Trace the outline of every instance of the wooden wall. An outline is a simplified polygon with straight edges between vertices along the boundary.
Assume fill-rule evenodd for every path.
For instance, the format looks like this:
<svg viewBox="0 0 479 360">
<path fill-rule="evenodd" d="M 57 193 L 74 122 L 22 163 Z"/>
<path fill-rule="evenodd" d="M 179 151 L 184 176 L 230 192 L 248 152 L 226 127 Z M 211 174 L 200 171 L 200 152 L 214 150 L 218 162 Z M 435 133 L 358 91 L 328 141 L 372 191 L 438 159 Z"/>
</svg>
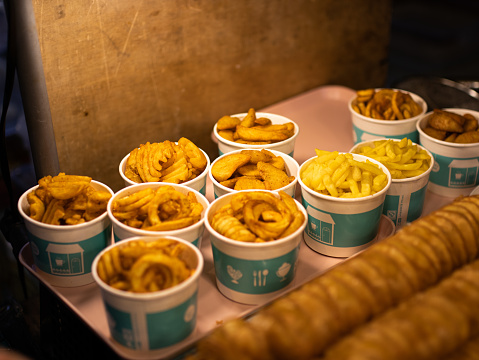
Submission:
<svg viewBox="0 0 479 360">
<path fill-rule="evenodd" d="M 210 136 L 214 123 L 223 115 L 246 111 L 251 107 L 258 109 L 322 85 L 335 84 L 358 88 L 382 86 L 386 78 L 391 5 L 389 1 L 365 0 L 178 0 L 58 0 L 54 2 L 42 0 L 26 0 L 32 2 L 41 58 L 51 114 L 60 170 L 72 174 L 89 175 L 117 190 L 124 185 L 117 171 L 119 162 L 130 150 L 147 141 L 177 140 L 182 136 L 189 138 L 208 153 L 212 161 L 217 155 L 217 149 Z"/>
</svg>

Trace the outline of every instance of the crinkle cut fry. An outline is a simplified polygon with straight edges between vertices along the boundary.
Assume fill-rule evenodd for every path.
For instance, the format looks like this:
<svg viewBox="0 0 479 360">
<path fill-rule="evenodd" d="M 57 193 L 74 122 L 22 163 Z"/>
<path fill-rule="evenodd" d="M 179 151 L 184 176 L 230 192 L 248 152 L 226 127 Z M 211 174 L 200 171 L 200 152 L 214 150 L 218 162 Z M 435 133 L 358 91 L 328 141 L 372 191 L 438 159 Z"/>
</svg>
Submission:
<svg viewBox="0 0 479 360">
<path fill-rule="evenodd" d="M 392 284 L 380 267 L 371 265 L 369 261 L 376 252 L 373 246 L 343 263 L 260 309 L 248 319 L 235 319 L 236 327 L 247 321 L 250 331 L 259 333 L 267 341 L 264 352 L 249 357 L 238 348 L 230 359 L 267 359 L 271 358 L 286 359 L 309 359 L 320 356 L 330 346 L 368 322 L 371 317 L 377 317 L 414 296 L 410 288 L 411 284 L 405 280 L 402 286 Z M 466 248 L 473 249 L 475 240 L 477 248 L 479 239 L 462 238 L 474 233 L 473 229 L 479 225 L 477 215 L 469 219 L 470 229 L 460 234 L 451 221 L 444 217 L 434 221 L 446 211 L 454 212 L 456 207 L 449 207 L 438 213 L 434 212 L 415 221 L 392 236 L 382 241 L 383 246 L 390 246 L 400 250 L 407 246 L 411 252 L 416 247 L 422 254 L 416 258 L 410 252 L 405 256 L 410 265 L 409 276 L 413 276 L 415 270 L 419 278 L 423 270 L 426 253 L 432 262 L 435 255 L 439 259 L 435 266 L 445 266 L 446 270 L 438 267 L 431 270 L 437 277 L 436 284 L 455 270 L 471 262 L 470 256 L 466 252 Z M 357 277 L 357 281 L 369 285 L 378 301 L 376 308 L 364 306 L 364 299 L 356 296 L 349 300 L 351 308 L 357 311 L 355 319 L 348 319 L 348 325 L 340 324 L 342 307 L 339 303 L 342 299 L 341 292 L 335 291 L 326 291 L 322 277 L 333 277 L 332 273 L 338 273 L 346 270 Z M 307 336 L 312 336 L 313 346 L 300 349 L 294 342 L 284 342 L 280 352 L 278 348 L 278 329 L 282 329 L 281 337 L 286 339 L 295 337 L 294 328 L 280 325 L 283 317 L 281 306 L 275 305 L 279 301 L 293 302 L 294 306 L 290 304 L 299 318 L 308 318 L 311 322 L 314 315 L 316 333 L 310 330 L 312 325 L 305 326 L 304 331 L 310 331 Z M 221 337 L 223 344 L 230 344 L 236 341 L 235 335 L 224 331 L 224 326 L 220 326 L 198 343 L 197 352 L 191 359 L 204 359 L 215 358 L 206 345 Z M 454 206 L 460 206 L 462 202 L 470 202 L 479 206 L 479 196 L 471 196 L 454 200 Z M 321 325 L 316 318 L 321 316 L 310 311 L 316 306 L 323 310 L 324 324 L 328 330 L 320 331 Z M 428 244 L 429 248 L 422 248 L 421 244 L 424 240 L 424 229 L 429 229 L 430 235 L 435 240 Z M 420 287 L 417 293 L 432 287 L 434 282 L 422 279 L 415 285 Z M 296 293 L 312 292 L 316 296 L 305 296 L 306 300 Z M 344 287 L 347 282 L 341 282 L 345 291 L 354 292 L 352 286 Z M 392 332 L 389 336 L 399 341 L 402 337 Z M 389 255 L 384 251 L 382 262 L 387 262 Z M 451 257 L 447 258 L 446 249 L 452 252 Z M 215 352 L 221 353 L 221 349 L 215 346 Z M 356 285 L 356 292 L 363 285 Z M 413 236 L 416 229 L 420 235 Z M 259 321 L 265 318 L 269 321 Z M 303 301 L 309 305 L 304 306 Z"/>
</svg>

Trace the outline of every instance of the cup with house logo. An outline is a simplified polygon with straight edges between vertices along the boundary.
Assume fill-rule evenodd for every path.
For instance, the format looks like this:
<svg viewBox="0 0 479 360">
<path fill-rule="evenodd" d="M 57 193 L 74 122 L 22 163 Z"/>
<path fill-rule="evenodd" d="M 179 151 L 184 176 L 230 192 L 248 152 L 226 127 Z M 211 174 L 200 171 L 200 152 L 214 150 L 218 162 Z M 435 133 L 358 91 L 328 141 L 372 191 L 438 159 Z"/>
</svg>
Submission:
<svg viewBox="0 0 479 360">
<path fill-rule="evenodd" d="M 435 194 L 448 197 L 455 197 L 469 194 L 479 183 L 479 132 L 476 127 L 479 120 L 479 112 L 474 110 L 455 108 L 447 108 L 445 109 L 437 109 L 424 115 L 417 124 L 417 128 L 420 138 L 420 144 L 433 155 L 435 162 L 430 175 L 428 189 Z M 446 136 L 438 138 L 437 132 L 431 132 L 431 122 L 435 126 L 445 126 L 440 136 Z M 455 126 L 462 133 L 452 131 Z M 458 121 L 447 119 L 443 116 L 452 117 Z M 458 119 L 454 114 L 460 116 Z"/>
<path fill-rule="evenodd" d="M 56 199 L 51 205 L 46 207 L 44 217 L 46 223 L 39 219 L 34 219 L 33 213 L 35 208 L 29 194 L 34 193 L 41 185 L 35 186 L 23 193 L 18 202 L 18 210 L 24 220 L 34 261 L 35 271 L 49 284 L 61 287 L 74 287 L 86 285 L 94 282 L 91 270 L 92 262 L 98 253 L 111 243 L 112 233 L 111 223 L 106 210 L 106 203 L 114 193 L 108 186 L 92 179 L 88 188 L 96 190 L 98 198 L 103 197 L 106 201 L 103 212 L 88 216 L 81 210 L 72 210 L 68 208 L 67 199 Z M 80 198 L 82 194 L 77 194 L 76 198 L 80 200 L 73 207 L 85 209 L 87 200 Z M 73 214 L 68 222 L 64 223 L 67 214 Z M 90 205 L 96 208 L 96 203 Z M 78 214 L 83 213 L 83 218 Z"/>
<path fill-rule="evenodd" d="M 387 168 L 379 162 L 361 155 L 334 151 L 317 151 L 317 156 L 310 158 L 301 165 L 298 174 L 298 181 L 301 187 L 302 203 L 308 214 L 307 225 L 303 235 L 306 243 L 313 250 L 324 255 L 335 257 L 348 257 L 368 247 L 377 238 L 386 195 L 391 183 L 391 175 Z"/>
</svg>

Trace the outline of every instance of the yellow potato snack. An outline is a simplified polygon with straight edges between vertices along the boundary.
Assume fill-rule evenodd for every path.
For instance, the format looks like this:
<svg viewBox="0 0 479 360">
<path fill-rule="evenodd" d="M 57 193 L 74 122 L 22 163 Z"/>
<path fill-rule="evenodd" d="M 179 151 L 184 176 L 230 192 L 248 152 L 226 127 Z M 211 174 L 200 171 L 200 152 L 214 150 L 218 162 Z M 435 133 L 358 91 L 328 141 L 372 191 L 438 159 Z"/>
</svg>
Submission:
<svg viewBox="0 0 479 360">
<path fill-rule="evenodd" d="M 471 114 L 467 113 L 463 115 L 460 115 L 453 112 L 439 109 L 434 109 L 432 113 L 429 117 L 426 126 L 423 130 L 426 134 L 436 139 L 453 143 L 474 143 L 479 142 L 479 131 L 478 120 Z"/>
<path fill-rule="evenodd" d="M 211 227 L 224 236 L 234 240 L 248 242 L 267 242 L 283 238 L 291 234 L 299 228 L 303 223 L 305 218 L 304 215 L 297 207 L 294 199 L 283 191 L 279 191 L 280 199 L 271 193 L 263 191 L 254 191 L 237 193 L 231 197 L 231 202 L 221 208 L 214 213 L 211 219 Z"/>
<path fill-rule="evenodd" d="M 315 149 L 317 156 L 306 166 L 301 170 L 300 177 L 304 184 L 311 189 L 321 194 L 344 198 L 357 198 L 372 195 L 382 190 L 388 184 L 388 177 L 378 165 L 368 160 L 364 162 L 353 159 L 353 155 L 348 153 L 340 153 L 337 151 L 328 151 Z"/>
<path fill-rule="evenodd" d="M 27 194 L 27 200 L 29 204 L 30 217 L 35 220 L 48 224 L 55 225 L 74 225 L 83 223 L 94 219 L 102 214 L 106 211 L 108 201 L 111 197 L 110 192 L 97 190 L 91 185 L 92 178 L 87 176 L 73 175 L 67 175 L 64 173 L 60 173 L 56 176 L 45 176 L 38 181 L 38 187 Z"/>
<path fill-rule="evenodd" d="M 251 107 L 246 116 L 241 120 L 238 118 L 230 116 L 223 116 L 218 120 L 216 125 L 218 133 L 220 136 L 227 140 L 244 144 L 257 145 L 263 145 L 286 140 L 294 135 L 294 125 L 291 121 L 283 124 L 272 124 L 271 120 L 263 117 L 257 118 L 255 110 Z"/>
<path fill-rule="evenodd" d="M 403 179 L 417 176 L 422 174 L 428 170 L 431 164 L 431 158 L 425 150 L 421 149 L 408 138 L 404 138 L 400 140 L 387 139 L 374 141 L 371 146 L 366 145 L 358 148 L 355 153 L 362 155 L 367 156 L 380 162 L 387 167 L 391 174 L 392 179 Z"/>
<path fill-rule="evenodd" d="M 158 291 L 170 288 L 179 284 L 187 279 L 194 273 L 195 269 L 188 268 L 188 249 L 186 245 L 173 240 L 162 238 L 150 241 L 139 240 L 126 242 L 123 244 L 113 247 L 102 255 L 98 262 L 97 271 L 100 279 L 110 286 L 120 290 L 138 293 Z"/>
<path fill-rule="evenodd" d="M 421 106 L 417 102 L 413 100 L 410 94 L 399 90 L 389 89 L 366 89 L 356 91 L 357 97 L 353 102 L 352 107 L 357 113 L 378 120 L 402 120 L 414 117 L 420 114 L 422 110 Z"/>
<path fill-rule="evenodd" d="M 276 190 L 288 185 L 295 180 L 295 177 L 287 174 L 284 159 L 265 149 L 260 150 L 243 150 L 239 153 L 227 154 L 212 165 L 211 170 L 212 176 L 222 185 L 235 190 L 259 189 L 272 190 Z"/>
<path fill-rule="evenodd" d="M 189 192 L 185 195 L 171 186 L 159 186 L 156 190 L 149 188 L 144 189 L 114 200 L 112 204 L 111 210 L 114 217 L 126 225 L 143 230 L 156 231 L 169 231 L 184 228 L 193 224 L 200 220 L 203 209 L 203 205 L 197 201 L 195 194 L 193 192 Z"/>
<path fill-rule="evenodd" d="M 124 174 L 127 178 L 136 183 L 155 182 L 165 182 L 178 184 L 191 180 L 195 178 L 204 171 L 207 165 L 207 158 L 203 153 L 193 142 L 183 136 L 178 140 L 177 144 L 168 140 L 161 142 L 145 143 L 134 149 L 130 153 L 126 165 Z"/>
</svg>

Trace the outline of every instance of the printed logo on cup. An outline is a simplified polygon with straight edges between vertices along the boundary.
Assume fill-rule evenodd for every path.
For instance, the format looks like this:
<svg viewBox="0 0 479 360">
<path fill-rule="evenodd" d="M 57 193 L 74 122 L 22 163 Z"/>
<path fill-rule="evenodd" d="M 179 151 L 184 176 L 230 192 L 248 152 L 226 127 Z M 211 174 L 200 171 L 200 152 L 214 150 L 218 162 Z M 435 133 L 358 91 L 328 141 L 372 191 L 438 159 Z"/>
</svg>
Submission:
<svg viewBox="0 0 479 360">
<path fill-rule="evenodd" d="M 158 312 L 139 314 L 122 311 L 115 308 L 106 302 L 105 307 L 107 311 L 111 334 L 115 341 L 131 349 L 158 349 L 172 345 L 184 339 L 194 330 L 196 323 L 196 310 L 197 292 L 191 298 L 175 307 L 167 310 Z M 142 344 L 140 337 L 135 338 L 135 328 L 140 332 L 146 333 L 144 338 L 148 339 L 148 344 Z"/>
<path fill-rule="evenodd" d="M 91 273 L 91 268 L 94 258 L 100 251 L 104 249 L 110 239 L 109 234 L 111 234 L 111 226 L 109 226 L 100 233 L 90 238 L 76 242 L 64 243 L 54 242 L 50 240 L 45 240 L 38 237 L 29 232 L 28 234 L 36 266 L 45 273 L 57 276 L 79 276 Z"/>
<path fill-rule="evenodd" d="M 265 260 L 248 260 L 236 258 L 228 255 L 220 251 L 212 243 L 212 248 L 216 275 L 218 280 L 226 287 L 237 292 L 249 294 L 267 294 L 282 289 L 287 285 L 292 282 L 295 274 L 296 261 L 298 257 L 299 249 L 299 245 L 288 253 L 279 257 Z"/>
<path fill-rule="evenodd" d="M 426 185 L 420 189 L 414 192 L 400 195 L 393 195 L 387 194 L 384 203 L 383 214 L 393 221 L 396 227 L 400 227 L 419 218 L 422 213 L 427 186 L 427 182 Z"/>
<path fill-rule="evenodd" d="M 478 173 L 479 165 L 479 158 L 477 157 L 460 159 L 456 158 L 452 158 L 436 154 L 433 154 L 435 160 L 435 164 L 430 175 L 430 182 L 448 188 L 472 188 L 479 184 L 479 177 Z"/>
<path fill-rule="evenodd" d="M 323 211 L 316 208 L 303 199 L 303 205 L 306 209 L 308 213 L 308 222 L 305 233 L 310 239 L 328 246 L 342 248 L 355 247 L 367 244 L 375 238 L 378 231 L 383 204 L 369 211 L 356 214 L 339 214 Z"/>
</svg>

